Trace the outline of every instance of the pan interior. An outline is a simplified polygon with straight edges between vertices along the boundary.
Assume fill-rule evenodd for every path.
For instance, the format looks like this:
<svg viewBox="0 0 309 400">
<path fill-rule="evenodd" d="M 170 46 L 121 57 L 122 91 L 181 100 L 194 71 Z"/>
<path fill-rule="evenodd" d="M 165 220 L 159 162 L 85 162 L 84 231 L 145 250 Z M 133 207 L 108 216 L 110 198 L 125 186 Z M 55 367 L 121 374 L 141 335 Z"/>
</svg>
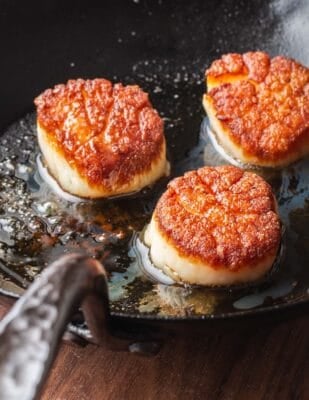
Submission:
<svg viewBox="0 0 309 400">
<path fill-rule="evenodd" d="M 254 312 L 262 308 L 270 309 L 308 300 L 309 275 L 308 270 L 309 211 L 308 190 L 309 160 L 303 160 L 282 170 L 258 170 L 271 185 L 278 200 L 280 216 L 285 227 L 284 249 L 285 255 L 280 260 L 279 270 L 257 285 L 226 289 L 219 288 L 185 287 L 174 284 L 157 283 L 146 274 L 144 265 L 148 260 L 147 248 L 139 241 L 139 234 L 150 220 L 153 209 L 168 180 L 164 178 L 152 188 L 147 188 L 136 196 L 108 200 L 71 203 L 58 197 L 39 176 L 36 164 L 37 149 L 35 126 L 35 114 L 29 114 L 9 127 L 0 140 L 2 158 L 0 162 L 0 263 L 1 273 L 0 290 L 17 295 L 38 275 L 45 266 L 61 254 L 75 251 L 84 252 L 99 259 L 105 266 L 109 274 L 109 290 L 111 311 L 113 315 L 142 316 L 157 318 L 201 318 Z M 170 156 L 173 160 L 172 176 L 178 176 L 189 170 L 205 165 L 219 165 L 227 163 L 214 149 L 205 132 L 206 119 L 201 126 L 197 142 L 186 155 L 179 159 L 170 145 Z"/>
</svg>

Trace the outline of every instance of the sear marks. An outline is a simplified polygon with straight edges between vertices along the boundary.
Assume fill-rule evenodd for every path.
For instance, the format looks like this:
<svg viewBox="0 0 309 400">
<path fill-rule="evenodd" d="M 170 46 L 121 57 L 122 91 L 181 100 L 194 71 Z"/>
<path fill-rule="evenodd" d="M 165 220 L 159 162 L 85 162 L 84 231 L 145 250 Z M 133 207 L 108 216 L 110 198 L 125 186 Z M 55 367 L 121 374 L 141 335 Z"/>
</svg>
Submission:
<svg viewBox="0 0 309 400">
<path fill-rule="evenodd" d="M 214 61 L 206 73 L 208 88 L 210 89 L 206 97 L 214 109 L 215 115 L 234 144 L 242 148 L 245 154 L 255 157 L 263 162 L 280 163 L 297 158 L 296 153 L 303 154 L 305 148 L 309 148 L 309 69 L 293 60 L 280 56 L 271 59 L 265 52 L 248 52 L 243 55 L 237 54 L 231 54 L 223 55 L 221 59 Z"/>
<path fill-rule="evenodd" d="M 103 181 L 107 184 L 110 179 L 114 183 L 121 184 L 128 182 L 134 175 L 150 168 L 153 161 L 159 157 L 164 141 L 162 120 L 148 99 L 148 95 L 135 85 L 125 86 L 119 83 L 114 85 L 107 80 L 103 79 L 86 80 L 85 79 L 70 80 L 65 84 L 56 85 L 53 89 L 48 89 L 35 99 L 37 110 L 38 123 L 48 135 L 49 140 L 58 152 L 62 152 L 66 159 L 82 176 L 87 177 L 89 184 L 97 184 Z"/>
<path fill-rule="evenodd" d="M 170 182 L 167 190 L 158 202 L 155 212 L 155 218 L 164 237 L 177 248 L 178 252 L 186 256 L 206 263 L 216 269 L 223 266 L 234 271 L 241 269 L 245 265 L 252 265 L 270 254 L 276 254 L 280 241 L 280 221 L 276 211 L 276 203 L 270 187 L 262 178 L 257 175 L 232 166 L 221 166 L 219 167 L 205 167 L 187 173 L 182 177 L 177 178 Z"/>
</svg>

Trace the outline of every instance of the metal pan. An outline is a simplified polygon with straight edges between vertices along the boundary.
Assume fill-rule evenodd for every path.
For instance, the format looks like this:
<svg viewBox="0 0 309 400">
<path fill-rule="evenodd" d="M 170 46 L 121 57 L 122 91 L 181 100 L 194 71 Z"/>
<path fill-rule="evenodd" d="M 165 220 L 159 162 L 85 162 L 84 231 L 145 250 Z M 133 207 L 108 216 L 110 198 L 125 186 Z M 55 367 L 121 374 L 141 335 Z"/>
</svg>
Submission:
<svg viewBox="0 0 309 400">
<path fill-rule="evenodd" d="M 1 1 L 0 25 L 2 58 L 0 79 L 2 92 L 0 152 L 0 270 L 0 290 L 4 293 L 19 297 L 39 273 L 35 282 L 1 325 L 0 367 L 3 372 L 0 379 L 1 394 L 7 392 L 14 398 L 32 398 L 37 393 L 50 365 L 67 322 L 71 319 L 70 330 L 101 345 L 112 341 L 112 337 L 121 338 L 116 347 L 149 353 L 157 351 L 162 332 L 174 330 L 191 334 L 229 326 L 236 328 L 253 323 L 264 323 L 304 311 L 309 305 L 308 240 L 308 180 L 309 162 L 304 160 L 280 171 L 261 171 L 265 178 L 271 183 L 279 203 L 280 215 L 285 227 L 283 249 L 285 253 L 278 261 L 280 267 L 270 277 L 257 285 L 229 290 L 190 287 L 168 286 L 152 281 L 141 268 L 148 256 L 138 239 L 138 234 L 149 220 L 155 202 L 166 186 L 165 180 L 135 197 L 94 203 L 70 204 L 58 198 L 40 179 L 36 170 L 37 150 L 32 102 L 34 97 L 46 88 L 75 77 L 103 77 L 126 83 L 137 83 L 150 93 L 151 101 L 165 119 L 165 128 L 173 177 L 205 164 L 214 165 L 224 163 L 204 136 L 201 97 L 204 90 L 204 71 L 213 59 L 226 52 L 241 52 L 258 49 L 268 51 L 271 55 L 284 54 L 308 65 L 309 51 L 306 47 L 308 3 L 304 1 L 291 2 L 285 0 L 248 2 L 230 1 L 151 1 L 136 0 L 98 3 L 73 1 L 28 2 L 22 6 L 16 1 Z M 82 302 L 88 326 L 79 312 L 72 317 L 76 306 Z M 28 377 L 25 361 L 31 361 L 37 372 Z M 104 263 L 105 270 L 92 257 Z M 45 265 L 56 262 L 43 272 Z"/>
</svg>

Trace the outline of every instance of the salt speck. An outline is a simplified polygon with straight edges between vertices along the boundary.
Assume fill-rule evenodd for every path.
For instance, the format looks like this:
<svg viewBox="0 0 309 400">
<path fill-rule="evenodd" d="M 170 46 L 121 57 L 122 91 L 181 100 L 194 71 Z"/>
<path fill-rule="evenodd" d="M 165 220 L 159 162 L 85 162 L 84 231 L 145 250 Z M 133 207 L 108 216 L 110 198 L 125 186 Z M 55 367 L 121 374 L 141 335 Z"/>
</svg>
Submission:
<svg viewBox="0 0 309 400">
<path fill-rule="evenodd" d="M 62 219 L 58 216 L 53 216 L 49 218 L 48 219 L 48 223 L 51 225 L 53 225 L 60 222 L 61 220 Z"/>
<path fill-rule="evenodd" d="M 158 93 L 162 92 L 162 88 L 158 86 L 156 86 L 153 90 L 154 93 Z"/>
<path fill-rule="evenodd" d="M 30 179 L 29 178 L 29 174 L 31 173 L 32 169 L 27 165 L 22 164 L 18 164 L 17 167 L 16 172 L 16 176 L 21 179 L 26 180 Z"/>
<path fill-rule="evenodd" d="M 181 76 L 179 72 L 178 73 L 177 71 L 176 76 L 174 79 L 174 83 L 177 83 L 181 81 Z"/>
<path fill-rule="evenodd" d="M 105 233 L 101 233 L 103 234 L 99 234 L 94 237 L 94 240 L 99 243 L 102 243 L 108 239 L 108 235 Z"/>
<path fill-rule="evenodd" d="M 134 31 L 132 31 L 131 34 L 131 36 L 136 36 L 136 32 Z"/>
<path fill-rule="evenodd" d="M 56 203 L 48 201 L 46 202 L 41 204 L 37 204 L 37 209 L 40 214 L 48 216 L 52 215 L 57 209 Z"/>
<path fill-rule="evenodd" d="M 15 168 L 11 161 L 10 160 L 6 160 L 4 163 L 5 168 L 10 171 L 16 170 L 15 169 Z"/>
<path fill-rule="evenodd" d="M 73 62 L 71 62 L 70 65 L 70 67 L 73 67 L 71 68 L 75 67 L 75 63 Z"/>
<path fill-rule="evenodd" d="M 28 228 L 32 231 L 39 231 L 42 225 L 38 219 L 34 218 L 35 219 L 30 220 L 28 224 Z"/>
</svg>

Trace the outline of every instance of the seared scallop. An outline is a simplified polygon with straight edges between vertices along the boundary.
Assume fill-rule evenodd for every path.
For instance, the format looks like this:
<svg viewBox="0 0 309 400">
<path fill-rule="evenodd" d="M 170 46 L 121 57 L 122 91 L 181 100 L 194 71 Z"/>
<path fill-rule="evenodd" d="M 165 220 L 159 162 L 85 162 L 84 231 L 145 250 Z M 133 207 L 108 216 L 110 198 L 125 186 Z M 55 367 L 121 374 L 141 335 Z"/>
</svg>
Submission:
<svg viewBox="0 0 309 400">
<path fill-rule="evenodd" d="M 152 184 L 159 178 L 167 173 L 168 165 L 166 158 L 166 148 L 162 120 L 148 99 L 148 95 L 135 85 L 124 86 L 120 84 L 114 84 L 104 79 L 85 80 L 77 79 L 56 86 L 52 89 L 48 89 L 34 100 L 37 107 L 37 122 L 38 140 L 45 162 L 50 173 L 65 191 L 84 198 L 98 198 L 126 194 L 138 191 L 144 187 Z"/>
<path fill-rule="evenodd" d="M 244 54 L 231 54 L 223 55 L 221 59 L 214 61 L 211 66 L 206 72 L 206 76 L 208 93 L 204 95 L 203 103 L 213 129 L 219 143 L 227 153 L 243 163 L 269 167 L 280 167 L 291 163 L 309 153 L 309 69 L 293 60 L 280 56 L 271 59 L 265 52 L 249 52 Z"/>
<path fill-rule="evenodd" d="M 275 199 L 269 184 L 256 174 L 244 171 L 234 166 L 222 166 L 218 167 L 205 167 L 190 172 L 170 182 L 166 191 L 159 200 L 144 235 L 144 241 L 150 249 L 150 254 L 153 264 L 175 280 L 184 283 L 204 285 L 230 285 L 254 281 L 264 276 L 271 268 L 276 258 L 281 240 L 281 228 Z"/>
</svg>

